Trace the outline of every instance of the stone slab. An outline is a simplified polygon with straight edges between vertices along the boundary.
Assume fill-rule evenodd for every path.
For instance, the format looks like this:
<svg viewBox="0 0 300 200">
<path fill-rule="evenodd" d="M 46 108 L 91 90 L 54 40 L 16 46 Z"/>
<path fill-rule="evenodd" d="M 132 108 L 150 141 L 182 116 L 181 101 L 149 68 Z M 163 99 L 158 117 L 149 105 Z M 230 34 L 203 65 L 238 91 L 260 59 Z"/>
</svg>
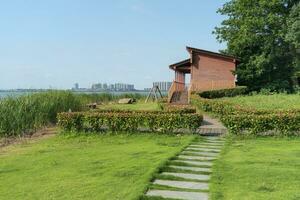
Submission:
<svg viewBox="0 0 300 200">
<path fill-rule="evenodd" d="M 204 142 L 211 144 L 223 144 L 226 142 L 224 141 L 217 141 L 207 140 Z"/>
<path fill-rule="evenodd" d="M 182 181 L 164 180 L 156 180 L 152 183 L 155 184 L 166 186 L 179 188 L 188 189 L 195 189 L 208 190 L 209 188 L 208 183 L 192 182 Z"/>
<path fill-rule="evenodd" d="M 166 198 L 171 198 L 187 200 L 208 200 L 208 194 L 203 192 L 186 192 L 178 191 L 160 190 L 156 190 L 152 189 L 154 190 L 150 190 L 145 194 L 148 196 L 156 196 Z"/>
<path fill-rule="evenodd" d="M 193 150 L 198 151 L 213 152 L 219 152 L 222 150 L 210 148 L 197 148 L 189 147 L 185 149 L 188 150 Z"/>
<path fill-rule="evenodd" d="M 214 149 L 220 149 L 224 146 L 222 145 L 215 146 L 203 144 L 198 144 L 200 145 L 191 145 L 187 147 L 198 148 L 206 148 L 211 149 L 209 148 Z"/>
<path fill-rule="evenodd" d="M 208 181 L 210 179 L 210 175 L 195 174 L 183 173 L 167 172 L 163 172 L 162 175 L 165 175 L 178 177 L 188 179 L 203 181 Z"/>
<path fill-rule="evenodd" d="M 180 162 L 193 165 L 206 166 L 212 166 L 212 162 L 206 161 L 195 161 L 181 160 L 173 160 L 176 162 Z"/>
<path fill-rule="evenodd" d="M 206 136 L 208 137 L 203 137 L 204 139 L 211 140 L 225 140 L 221 137 L 212 137 Z"/>
<path fill-rule="evenodd" d="M 213 157 L 217 157 L 219 154 L 220 153 L 206 152 L 202 152 L 188 151 L 184 151 L 181 153 L 187 153 L 195 155 L 209 156 Z"/>
<path fill-rule="evenodd" d="M 203 142 L 199 143 L 193 143 L 189 146 L 193 145 L 200 146 L 198 145 L 212 146 L 221 147 L 224 145 L 222 143 L 218 143 L 206 142 Z"/>
<path fill-rule="evenodd" d="M 195 160 L 199 160 L 206 161 L 215 160 L 215 158 L 213 157 L 199 156 L 194 156 L 182 155 L 178 155 L 180 156 L 176 156 L 181 159 Z"/>
<path fill-rule="evenodd" d="M 176 169 L 189 170 L 189 171 L 202 172 L 211 172 L 211 168 L 198 167 L 194 167 L 180 166 L 171 165 L 169 166 L 168 167 Z"/>
<path fill-rule="evenodd" d="M 187 147 L 190 148 L 201 148 L 216 149 L 221 149 L 222 147 L 222 145 L 215 146 L 209 145 L 191 145 Z"/>
</svg>

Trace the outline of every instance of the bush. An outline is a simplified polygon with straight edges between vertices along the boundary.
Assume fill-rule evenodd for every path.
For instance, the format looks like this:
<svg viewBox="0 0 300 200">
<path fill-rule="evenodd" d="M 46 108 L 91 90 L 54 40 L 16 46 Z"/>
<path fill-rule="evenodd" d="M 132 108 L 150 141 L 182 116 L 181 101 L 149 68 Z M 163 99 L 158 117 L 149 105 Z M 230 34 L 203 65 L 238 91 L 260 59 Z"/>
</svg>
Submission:
<svg viewBox="0 0 300 200">
<path fill-rule="evenodd" d="M 111 131 L 136 131 L 139 127 L 144 128 L 148 128 L 152 131 L 169 132 L 182 128 L 186 128 L 194 131 L 200 126 L 203 119 L 202 115 L 194 113 L 192 114 L 172 113 L 138 112 L 76 112 L 72 113 L 58 113 L 58 126 L 65 130 L 70 131 L 101 131 L 107 129 Z"/>
<path fill-rule="evenodd" d="M 284 135 L 298 135 L 300 130 L 300 113 L 292 113 L 286 112 L 284 113 L 262 114 L 263 115 L 249 114 L 227 115 L 221 116 L 221 120 L 231 133 L 235 134 L 239 134 L 245 131 L 255 135 L 263 133 L 268 134 L 274 135 L 272 134 L 277 133 Z"/>
<path fill-rule="evenodd" d="M 219 100 L 206 99 L 200 98 L 194 95 L 191 99 L 193 104 L 201 110 L 213 113 L 219 116 L 224 125 L 228 128 L 231 133 L 235 134 L 239 134 L 245 131 L 254 134 L 258 134 L 272 131 L 277 132 L 284 135 L 295 134 L 299 134 L 300 128 L 300 110 L 297 109 L 281 111 L 283 110 L 259 110 L 240 107 L 233 104 L 227 101 Z"/>
<path fill-rule="evenodd" d="M 240 95 L 243 95 L 247 93 L 247 87 L 245 86 L 238 86 L 238 87 L 226 89 L 215 90 L 205 91 L 198 93 L 200 97 L 205 98 L 212 99 L 226 97 L 232 97 Z"/>
</svg>

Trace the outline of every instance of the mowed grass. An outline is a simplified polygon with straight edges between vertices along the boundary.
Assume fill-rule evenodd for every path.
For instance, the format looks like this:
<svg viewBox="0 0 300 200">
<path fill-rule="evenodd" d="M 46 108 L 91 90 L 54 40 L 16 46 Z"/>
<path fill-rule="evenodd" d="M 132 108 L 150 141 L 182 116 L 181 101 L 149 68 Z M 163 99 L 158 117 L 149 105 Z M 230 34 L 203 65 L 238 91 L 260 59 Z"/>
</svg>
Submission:
<svg viewBox="0 0 300 200">
<path fill-rule="evenodd" d="M 112 109 L 129 110 L 160 110 L 159 105 L 155 102 L 151 102 L 145 103 L 141 101 L 139 101 L 139 102 L 131 104 L 120 104 L 116 103 L 106 104 L 98 106 L 99 109 Z"/>
<path fill-rule="evenodd" d="M 300 94 L 275 94 L 271 95 L 260 95 L 246 96 L 242 96 L 227 98 L 222 98 L 225 100 L 241 106 L 252 108 L 254 108 L 264 110 L 279 109 L 283 110 L 292 109 L 300 109 Z"/>
<path fill-rule="evenodd" d="M 32 199 L 47 200 L 51 199 L 60 200 L 93 199 L 102 200 L 133 200 L 138 198 L 145 190 L 157 168 L 181 150 L 196 137 L 191 135 L 177 136 L 154 134 L 139 133 L 130 135 L 120 135 L 58 136 L 33 142 L 6 147 L 0 150 L 0 199 L 7 200 L 34 200 Z"/>
<path fill-rule="evenodd" d="M 300 199 L 300 139 L 274 138 L 257 138 L 241 140 L 236 139 L 232 142 L 227 143 L 223 153 L 220 159 L 216 161 L 213 171 L 211 185 L 211 199 L 220 200 L 253 200 L 281 200 L 285 199 L 292 200 Z"/>
</svg>

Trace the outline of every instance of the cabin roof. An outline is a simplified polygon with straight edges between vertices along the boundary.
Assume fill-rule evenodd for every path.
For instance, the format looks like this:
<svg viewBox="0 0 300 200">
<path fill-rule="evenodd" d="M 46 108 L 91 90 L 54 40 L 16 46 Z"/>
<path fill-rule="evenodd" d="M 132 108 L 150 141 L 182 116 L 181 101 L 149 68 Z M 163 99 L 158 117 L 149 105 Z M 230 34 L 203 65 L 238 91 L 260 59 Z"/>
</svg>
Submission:
<svg viewBox="0 0 300 200">
<path fill-rule="evenodd" d="M 239 62 L 238 58 L 233 56 L 219 53 L 205 50 L 191 47 L 187 46 L 186 48 L 189 53 L 195 52 L 207 55 L 223 58 L 230 59 L 235 62 Z"/>
<path fill-rule="evenodd" d="M 169 65 L 169 68 L 173 69 L 183 67 L 187 67 L 191 65 L 190 59 L 187 59 L 183 60 L 179 62 Z"/>
</svg>

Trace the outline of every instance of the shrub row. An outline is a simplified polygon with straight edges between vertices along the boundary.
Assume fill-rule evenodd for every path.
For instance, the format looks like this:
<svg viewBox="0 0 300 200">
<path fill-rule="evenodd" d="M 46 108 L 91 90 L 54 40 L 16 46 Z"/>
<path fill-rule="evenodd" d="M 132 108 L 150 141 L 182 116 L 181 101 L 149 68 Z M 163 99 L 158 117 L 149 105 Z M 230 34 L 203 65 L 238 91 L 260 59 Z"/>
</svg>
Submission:
<svg viewBox="0 0 300 200">
<path fill-rule="evenodd" d="M 70 131 L 101 131 L 105 130 L 114 131 L 135 131 L 139 128 L 147 128 L 152 131 L 169 132 L 182 128 L 186 128 L 194 131 L 200 126 L 203 119 L 202 115 L 194 113 L 190 114 L 174 113 L 154 113 L 146 112 L 148 113 L 136 112 L 75 112 L 71 113 L 58 113 L 58 126 L 65 130 Z"/>
<path fill-rule="evenodd" d="M 215 90 L 204 91 L 197 94 L 201 97 L 204 98 L 212 99 L 226 97 L 232 97 L 246 94 L 248 91 L 246 86 L 237 86 L 239 87 L 225 89 Z"/>
<path fill-rule="evenodd" d="M 227 101 L 200 98 L 194 95 L 191 99 L 192 99 L 192 103 L 200 109 L 206 112 L 210 112 L 218 115 L 221 120 L 231 133 L 235 134 L 239 134 L 245 131 L 254 134 L 259 134 L 271 131 L 286 135 L 291 134 L 299 134 L 300 128 L 300 110 L 287 110 L 283 111 L 279 110 L 259 110 L 240 107 L 233 104 Z"/>
<path fill-rule="evenodd" d="M 231 133 L 238 134 L 242 133 L 244 131 L 255 135 L 262 134 L 275 135 L 273 134 L 290 135 L 299 135 L 300 127 L 300 113 L 296 113 L 282 112 L 284 113 L 264 114 L 260 115 L 254 114 L 247 114 L 225 115 L 221 116 L 221 120 Z"/>
<path fill-rule="evenodd" d="M 151 114 L 183 114 L 196 113 L 196 109 L 194 108 L 174 108 L 174 109 L 156 110 L 130 110 L 112 109 L 103 109 L 91 110 L 92 112 L 105 113 L 134 113 Z"/>
</svg>

